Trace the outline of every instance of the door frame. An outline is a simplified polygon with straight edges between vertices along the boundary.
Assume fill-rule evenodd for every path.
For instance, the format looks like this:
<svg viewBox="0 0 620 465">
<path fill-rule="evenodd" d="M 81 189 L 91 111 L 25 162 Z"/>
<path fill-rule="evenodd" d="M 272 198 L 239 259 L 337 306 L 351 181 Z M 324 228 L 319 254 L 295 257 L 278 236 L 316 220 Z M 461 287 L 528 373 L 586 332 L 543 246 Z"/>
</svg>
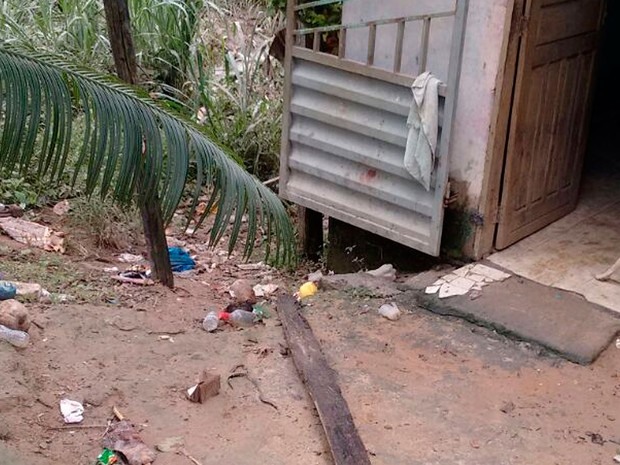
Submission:
<svg viewBox="0 0 620 465">
<path fill-rule="evenodd" d="M 473 251 L 474 258 L 480 259 L 494 250 L 503 181 L 503 175 L 510 124 L 513 109 L 514 91 L 518 74 L 517 69 L 522 36 L 528 26 L 525 14 L 526 0 L 510 0 L 508 5 L 504 31 L 504 44 L 501 60 L 503 64 L 498 73 L 495 89 L 497 91 L 493 111 L 492 123 L 485 163 L 485 168 L 479 208 L 479 212 L 483 219 L 482 224 L 478 227 L 474 238 Z"/>
</svg>

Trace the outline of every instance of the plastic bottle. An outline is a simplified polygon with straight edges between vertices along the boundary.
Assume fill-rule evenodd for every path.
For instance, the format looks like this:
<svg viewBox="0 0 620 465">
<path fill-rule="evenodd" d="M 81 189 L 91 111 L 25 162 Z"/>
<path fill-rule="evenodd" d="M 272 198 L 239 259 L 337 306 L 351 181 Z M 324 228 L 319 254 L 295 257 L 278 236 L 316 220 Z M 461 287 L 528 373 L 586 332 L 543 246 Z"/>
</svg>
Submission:
<svg viewBox="0 0 620 465">
<path fill-rule="evenodd" d="M 10 343 L 14 346 L 20 348 L 24 348 L 28 346 L 29 340 L 29 334 L 25 332 L 11 329 L 6 327 L 7 326 L 0 325 L 0 340 L 4 340 Z"/>
<path fill-rule="evenodd" d="M 210 311 L 205 317 L 202 323 L 203 329 L 206 331 L 211 332 L 215 331 L 218 327 L 219 323 L 219 319 L 220 319 L 217 313 L 213 311 Z"/>
<path fill-rule="evenodd" d="M 224 312 L 220 312 L 220 319 L 229 323 L 233 326 L 238 327 L 251 327 L 256 323 L 257 317 L 253 312 L 246 311 L 246 310 L 237 309 L 230 313 Z"/>
</svg>

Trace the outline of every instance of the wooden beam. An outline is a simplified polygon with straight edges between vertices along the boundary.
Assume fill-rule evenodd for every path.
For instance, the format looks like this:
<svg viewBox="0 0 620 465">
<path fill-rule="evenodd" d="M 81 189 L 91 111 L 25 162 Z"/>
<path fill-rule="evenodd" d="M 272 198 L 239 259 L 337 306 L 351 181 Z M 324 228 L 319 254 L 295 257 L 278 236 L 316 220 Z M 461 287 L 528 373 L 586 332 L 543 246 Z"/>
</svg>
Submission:
<svg viewBox="0 0 620 465">
<path fill-rule="evenodd" d="M 320 212 L 300 206 L 298 206 L 298 233 L 303 255 L 310 260 L 317 261 L 320 259 L 323 249 L 324 242 L 323 237 L 323 216 Z"/>
<path fill-rule="evenodd" d="M 295 364 L 302 380 L 306 386 L 318 412 L 329 444 L 335 465 L 371 465 L 367 451 L 359 435 L 347 404 L 338 385 L 336 374 L 328 364 L 321 350 L 320 346 L 307 321 L 301 313 L 295 299 L 290 296 L 281 296 L 277 304 L 278 313 L 283 325 L 283 329 Z"/>
</svg>

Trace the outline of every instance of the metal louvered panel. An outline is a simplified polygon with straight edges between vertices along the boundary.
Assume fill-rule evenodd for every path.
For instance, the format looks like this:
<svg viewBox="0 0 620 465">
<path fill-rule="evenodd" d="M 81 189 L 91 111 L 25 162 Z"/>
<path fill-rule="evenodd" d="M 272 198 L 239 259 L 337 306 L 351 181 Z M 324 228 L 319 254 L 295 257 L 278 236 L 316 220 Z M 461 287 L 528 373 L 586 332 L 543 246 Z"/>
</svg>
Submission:
<svg viewBox="0 0 620 465">
<path fill-rule="evenodd" d="M 287 89 L 281 162 L 280 195 L 291 201 L 432 255 L 439 255 L 445 190 L 447 183 L 449 139 L 458 79 L 463 30 L 453 33 L 453 50 L 451 56 L 451 74 L 447 87 L 440 88 L 439 143 L 430 191 L 426 191 L 405 169 L 403 162 L 408 131 L 407 119 L 413 98 L 411 88 L 414 77 L 388 72 L 290 44 L 287 53 Z M 467 2 L 460 0 L 461 9 L 454 12 L 463 29 Z"/>
</svg>

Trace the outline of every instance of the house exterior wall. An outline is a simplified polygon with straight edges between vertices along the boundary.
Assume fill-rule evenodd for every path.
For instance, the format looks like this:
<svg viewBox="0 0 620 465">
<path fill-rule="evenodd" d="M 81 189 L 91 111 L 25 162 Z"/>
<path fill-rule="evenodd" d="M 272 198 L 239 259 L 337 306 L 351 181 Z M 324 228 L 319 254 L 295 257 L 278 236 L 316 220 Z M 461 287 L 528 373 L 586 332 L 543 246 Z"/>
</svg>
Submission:
<svg viewBox="0 0 620 465">
<path fill-rule="evenodd" d="M 502 59 L 506 45 L 506 30 L 513 0 L 470 0 L 465 40 L 463 60 L 451 149 L 450 170 L 451 186 L 458 195 L 458 210 L 471 219 L 462 244 L 465 254 L 473 255 L 472 248 L 479 207 L 483 190 L 487 157 L 491 152 L 493 130 L 499 92 L 496 88 L 498 77 L 503 71 Z M 450 10 L 454 5 L 454 0 L 393 0 L 381 2 L 381 8 L 376 8 L 377 0 L 348 0 L 344 3 L 343 24 Z M 433 20 L 430 37 L 430 47 L 427 69 L 446 81 L 453 18 Z M 396 25 L 377 27 L 375 66 L 392 69 Z M 406 28 L 402 72 L 418 74 L 418 54 L 421 32 L 420 25 Z M 368 30 L 363 28 L 347 34 L 346 57 L 353 60 L 364 61 L 367 53 Z"/>
</svg>

